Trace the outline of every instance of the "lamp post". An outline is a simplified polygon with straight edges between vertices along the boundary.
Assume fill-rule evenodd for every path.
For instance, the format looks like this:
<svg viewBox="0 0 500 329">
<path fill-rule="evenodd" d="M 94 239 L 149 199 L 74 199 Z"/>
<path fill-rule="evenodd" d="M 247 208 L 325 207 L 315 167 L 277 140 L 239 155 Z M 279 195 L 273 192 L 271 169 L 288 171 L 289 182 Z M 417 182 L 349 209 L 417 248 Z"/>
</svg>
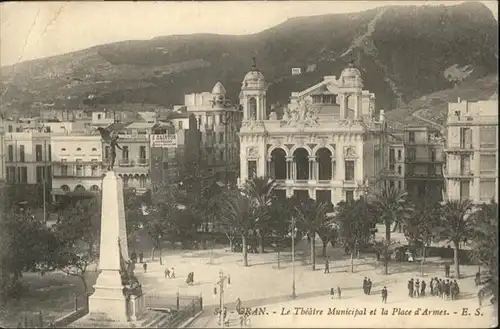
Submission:
<svg viewBox="0 0 500 329">
<path fill-rule="evenodd" d="M 230 275 L 225 275 L 222 269 L 219 273 L 219 279 L 216 283 L 219 287 L 220 306 L 219 309 L 219 326 L 220 324 L 223 329 L 224 327 L 224 283 L 227 281 L 228 286 L 231 282 L 230 277 Z M 214 287 L 214 295 L 218 294 L 217 293 L 217 287 Z"/>
<path fill-rule="evenodd" d="M 297 230 L 295 226 L 296 225 L 295 221 L 295 217 L 292 217 L 291 228 L 291 232 L 289 233 L 291 237 L 292 241 L 292 298 L 295 299 L 296 297 L 295 278 L 295 238 L 296 230 Z"/>
</svg>

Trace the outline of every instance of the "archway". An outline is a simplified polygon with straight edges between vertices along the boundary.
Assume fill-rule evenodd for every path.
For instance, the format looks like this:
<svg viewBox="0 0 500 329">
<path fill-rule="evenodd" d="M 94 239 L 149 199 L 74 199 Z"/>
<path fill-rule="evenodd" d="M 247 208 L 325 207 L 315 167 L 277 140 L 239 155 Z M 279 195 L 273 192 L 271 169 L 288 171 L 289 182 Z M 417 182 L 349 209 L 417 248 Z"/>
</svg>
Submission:
<svg viewBox="0 0 500 329">
<path fill-rule="evenodd" d="M 248 109 L 249 119 L 257 119 L 257 102 L 255 98 L 253 97 L 248 100 Z"/>
<path fill-rule="evenodd" d="M 64 192 L 69 192 L 70 190 L 69 186 L 67 185 L 63 185 L 59 188 Z"/>
<path fill-rule="evenodd" d="M 273 179 L 282 180 L 286 179 L 287 174 L 286 163 L 286 153 L 283 149 L 279 148 L 275 148 L 271 153 L 271 172 L 270 174 L 275 178 Z"/>
<path fill-rule="evenodd" d="M 126 174 L 122 176 L 123 181 L 123 185 L 124 187 L 128 187 L 129 183 L 129 175 Z"/>
<path fill-rule="evenodd" d="M 146 186 L 146 176 L 143 174 L 144 175 L 140 175 L 139 180 L 139 184 L 140 188 L 145 188 Z"/>
<path fill-rule="evenodd" d="M 318 179 L 321 180 L 331 180 L 332 178 L 332 163 L 331 165 L 332 158 L 332 154 L 330 150 L 326 148 L 320 148 L 316 153 L 318 164 Z"/>
<path fill-rule="evenodd" d="M 308 180 L 309 178 L 309 154 L 307 150 L 303 148 L 297 148 L 293 154 L 296 168 L 296 180 Z"/>
<path fill-rule="evenodd" d="M 99 186 L 95 185 L 93 185 L 90 187 L 90 191 L 94 192 L 98 192 L 100 190 Z"/>
<path fill-rule="evenodd" d="M 86 188 L 85 190 L 85 187 L 79 184 L 79 185 L 76 186 L 74 190 L 76 192 L 85 192 Z"/>
</svg>

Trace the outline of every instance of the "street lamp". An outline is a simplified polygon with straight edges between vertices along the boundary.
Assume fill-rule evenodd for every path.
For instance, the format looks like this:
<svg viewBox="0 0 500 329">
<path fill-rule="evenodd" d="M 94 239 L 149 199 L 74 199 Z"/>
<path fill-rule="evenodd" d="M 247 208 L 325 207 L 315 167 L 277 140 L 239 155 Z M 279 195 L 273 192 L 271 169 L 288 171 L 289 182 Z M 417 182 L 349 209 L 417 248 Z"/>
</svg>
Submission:
<svg viewBox="0 0 500 329">
<path fill-rule="evenodd" d="M 295 279 L 295 238 L 296 232 L 297 230 L 295 221 L 295 217 L 292 217 L 291 228 L 291 230 L 289 234 L 291 236 L 292 242 L 292 298 L 294 299 L 296 298 Z"/>
<path fill-rule="evenodd" d="M 214 291 L 214 295 L 217 295 L 217 284 L 219 287 L 220 307 L 219 308 L 219 326 L 220 324 L 223 329 L 224 327 L 224 284 L 226 281 L 229 286 L 231 282 L 230 277 L 230 275 L 224 275 L 222 269 L 219 273 L 219 279 L 215 284 Z"/>
</svg>

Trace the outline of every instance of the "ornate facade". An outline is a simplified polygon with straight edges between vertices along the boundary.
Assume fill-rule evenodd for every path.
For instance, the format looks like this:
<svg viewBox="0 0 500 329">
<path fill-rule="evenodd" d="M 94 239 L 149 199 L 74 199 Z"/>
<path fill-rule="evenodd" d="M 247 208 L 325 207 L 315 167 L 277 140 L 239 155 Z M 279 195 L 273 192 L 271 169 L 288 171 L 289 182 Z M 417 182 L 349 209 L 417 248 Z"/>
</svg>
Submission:
<svg viewBox="0 0 500 329">
<path fill-rule="evenodd" d="M 290 102 L 281 113 L 273 112 L 267 113 L 266 100 L 267 87 L 264 76 L 254 65 L 243 81 L 240 96 L 240 103 L 243 108 L 243 120 L 239 135 L 240 139 L 240 184 L 254 176 L 270 176 L 276 179 L 281 195 L 289 197 L 295 194 L 302 198 L 309 198 L 336 203 L 342 200 L 357 198 L 362 193 L 381 167 L 380 137 L 381 125 L 373 119 L 375 95 L 364 90 L 360 72 L 351 64 L 343 71 L 338 79 L 334 76 L 326 76 L 323 81 L 305 90 L 292 93 Z"/>
</svg>

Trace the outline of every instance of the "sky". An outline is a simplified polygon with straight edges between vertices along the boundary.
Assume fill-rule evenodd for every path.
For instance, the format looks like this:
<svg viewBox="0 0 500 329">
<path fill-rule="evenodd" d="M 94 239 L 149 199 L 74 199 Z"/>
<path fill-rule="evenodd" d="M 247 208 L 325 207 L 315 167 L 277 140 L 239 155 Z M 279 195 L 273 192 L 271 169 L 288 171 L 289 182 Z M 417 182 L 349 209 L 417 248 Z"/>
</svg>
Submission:
<svg viewBox="0 0 500 329">
<path fill-rule="evenodd" d="M 200 33 L 233 34 L 249 34 L 256 33 L 279 24 L 292 17 L 340 13 L 357 12 L 387 5 L 453 5 L 464 1 L 278 1 L 258 1 L 238 2 L 234 1 L 206 2 L 57 2 L 42 1 L 44 2 L 5 2 L 0 5 L 0 66 L 9 65 L 27 60 L 62 54 L 87 48 L 96 45 L 127 40 L 143 40 L 166 35 Z M 497 1 L 481 1 L 490 9 L 498 21 Z"/>
</svg>

